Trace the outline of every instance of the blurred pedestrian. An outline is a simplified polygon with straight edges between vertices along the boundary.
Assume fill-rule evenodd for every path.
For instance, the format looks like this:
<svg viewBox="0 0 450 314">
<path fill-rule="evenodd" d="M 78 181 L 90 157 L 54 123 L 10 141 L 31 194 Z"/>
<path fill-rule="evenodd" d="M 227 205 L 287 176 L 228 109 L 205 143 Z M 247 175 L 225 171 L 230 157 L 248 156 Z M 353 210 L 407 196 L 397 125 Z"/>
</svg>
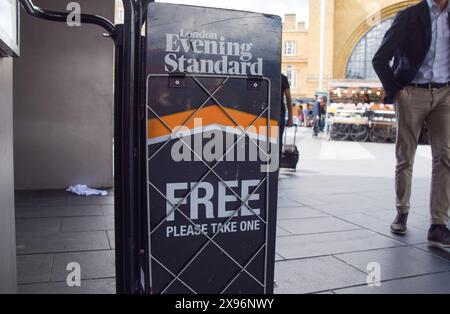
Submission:
<svg viewBox="0 0 450 314">
<path fill-rule="evenodd" d="M 298 126 L 299 124 L 299 117 L 301 113 L 301 109 L 299 104 L 295 104 L 293 107 L 292 115 L 293 117 L 293 124 Z"/>
<path fill-rule="evenodd" d="M 292 117 L 293 112 L 292 99 L 291 95 L 290 86 L 288 79 L 284 74 L 281 74 L 281 92 L 282 96 L 281 103 L 281 112 L 279 132 L 279 141 L 280 157 L 282 149 L 283 141 L 283 136 L 285 131 L 285 127 L 293 127 L 293 115 Z M 287 112 L 288 116 L 286 120 L 286 106 L 287 108 Z M 286 104 L 284 101 L 286 98 Z"/>
<path fill-rule="evenodd" d="M 314 116 L 313 125 L 313 137 L 318 137 L 319 133 L 323 130 L 324 125 L 323 124 L 322 118 L 326 112 L 326 108 L 327 100 L 326 96 L 320 96 L 314 105 L 313 118 Z"/>
</svg>

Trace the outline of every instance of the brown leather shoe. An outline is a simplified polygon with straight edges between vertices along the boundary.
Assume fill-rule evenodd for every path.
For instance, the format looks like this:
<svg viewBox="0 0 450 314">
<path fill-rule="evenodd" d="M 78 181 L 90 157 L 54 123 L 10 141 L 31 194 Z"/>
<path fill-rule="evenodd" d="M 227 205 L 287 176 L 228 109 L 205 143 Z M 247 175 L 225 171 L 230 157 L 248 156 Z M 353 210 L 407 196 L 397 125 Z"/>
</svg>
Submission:
<svg viewBox="0 0 450 314">
<path fill-rule="evenodd" d="M 394 234 L 401 235 L 405 235 L 407 232 L 407 224 L 408 214 L 402 214 L 398 213 L 392 225 L 391 226 L 391 232 Z"/>
<path fill-rule="evenodd" d="M 445 248 L 450 248 L 450 230 L 444 225 L 433 225 L 430 229 L 428 233 L 428 244 L 430 247 Z"/>
</svg>

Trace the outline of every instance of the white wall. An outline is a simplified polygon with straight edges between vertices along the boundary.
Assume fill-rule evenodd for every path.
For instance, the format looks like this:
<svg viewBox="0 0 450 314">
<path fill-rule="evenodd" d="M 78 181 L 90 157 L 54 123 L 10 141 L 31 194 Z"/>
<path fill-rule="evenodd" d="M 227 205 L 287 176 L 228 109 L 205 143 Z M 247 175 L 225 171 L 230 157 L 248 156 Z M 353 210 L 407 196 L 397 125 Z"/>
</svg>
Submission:
<svg viewBox="0 0 450 314">
<path fill-rule="evenodd" d="M 21 51 L 22 56 L 14 64 L 14 140 L 15 162 L 15 182 L 17 190 L 52 189 L 61 189 L 73 184 L 81 183 L 96 187 L 111 187 L 113 183 L 112 169 L 113 111 L 113 44 L 111 39 L 102 37 L 103 29 L 93 25 L 83 25 L 78 28 L 71 28 L 64 23 L 48 22 L 29 16 L 22 10 Z M 81 5 L 82 12 L 100 14 L 113 21 L 114 15 L 114 0 L 77 0 Z M 35 5 L 54 10 L 65 10 L 68 0 L 35 0 Z"/>
<path fill-rule="evenodd" d="M 15 293 L 17 288 L 16 275 L 16 251 L 15 230 L 14 197 L 13 160 L 13 103 L 12 94 L 13 72 L 12 59 L 8 58 L 0 58 L 0 293 Z"/>
</svg>

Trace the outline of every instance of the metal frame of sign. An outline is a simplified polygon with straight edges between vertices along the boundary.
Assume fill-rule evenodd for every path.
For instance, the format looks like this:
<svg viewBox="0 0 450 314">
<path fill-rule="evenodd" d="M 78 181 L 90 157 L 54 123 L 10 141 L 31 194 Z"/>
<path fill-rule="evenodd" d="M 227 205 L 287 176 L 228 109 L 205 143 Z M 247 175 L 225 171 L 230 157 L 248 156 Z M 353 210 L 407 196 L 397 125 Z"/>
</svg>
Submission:
<svg viewBox="0 0 450 314">
<path fill-rule="evenodd" d="M 198 250 L 193 252 L 193 256 L 178 273 L 175 273 L 155 256 L 153 255 L 151 247 L 152 241 L 152 234 L 163 225 L 165 219 L 157 223 L 155 228 L 151 227 L 150 214 L 148 218 L 148 240 L 150 261 L 149 266 L 150 287 L 155 291 L 154 283 L 152 279 L 152 265 L 153 261 L 168 272 L 174 278 L 165 286 L 158 293 L 166 293 L 173 284 L 178 281 L 191 292 L 197 294 L 196 290 L 182 280 L 180 276 L 199 256 L 209 244 L 213 244 L 227 257 L 240 268 L 236 275 L 219 291 L 212 293 L 225 293 L 243 271 L 262 288 L 261 292 L 266 293 L 272 289 L 272 283 L 268 284 L 267 264 L 268 258 L 270 209 L 270 171 L 266 172 L 264 178 L 256 188 L 244 200 L 226 184 L 225 180 L 214 170 L 244 137 L 252 141 L 261 150 L 270 154 L 271 147 L 270 143 L 271 99 L 271 81 L 265 77 L 257 78 L 258 81 L 265 81 L 267 89 L 266 94 L 267 105 L 250 125 L 245 129 L 227 112 L 226 107 L 214 95 L 230 80 L 245 80 L 245 85 L 256 78 L 249 76 L 227 76 L 200 74 L 184 74 L 173 79 L 178 83 L 181 78 L 190 77 L 208 96 L 206 100 L 190 114 L 188 118 L 182 123 L 181 128 L 193 118 L 197 112 L 203 108 L 210 99 L 215 102 L 234 124 L 238 127 L 242 133 L 234 143 L 212 167 L 202 159 L 201 161 L 208 169 L 207 173 L 202 175 L 196 186 L 189 191 L 184 197 L 185 200 L 206 178 L 211 173 L 234 194 L 240 204 L 232 216 L 226 219 L 224 224 L 229 223 L 241 210 L 244 206 L 254 213 L 254 211 L 247 203 L 263 184 L 266 184 L 264 218 L 260 215 L 256 215 L 265 225 L 264 235 L 265 241 L 243 266 L 239 263 L 214 240 L 220 232 L 216 232 L 211 236 L 204 232 L 201 233 L 207 240 Z M 182 137 L 175 132 L 148 104 L 149 86 L 151 78 L 162 78 L 170 80 L 171 74 L 151 74 L 147 76 L 146 120 L 149 120 L 149 111 L 165 126 L 171 135 L 158 150 L 150 156 L 148 146 L 146 155 L 148 162 L 159 153 L 174 137 L 185 144 Z M 248 135 L 248 130 L 265 115 L 267 120 L 266 141 L 267 147 L 263 149 Z M 172 206 L 172 211 L 166 217 L 177 211 L 195 228 L 196 224 L 178 208 L 183 201 L 175 205 L 148 179 L 147 190 L 149 211 L 153 210 L 150 201 L 150 187 L 154 189 Z M 257 278 L 246 269 L 250 265 L 264 248 L 264 282 L 260 282 Z M 198 78 L 215 78 L 224 80 L 212 93 L 200 82 Z M 196 152 L 189 145 L 185 145 L 195 156 Z M 149 167 L 147 167 L 147 178 L 149 178 Z"/>
<path fill-rule="evenodd" d="M 114 197 L 115 211 L 114 216 L 115 224 L 116 290 L 118 294 L 127 294 L 148 293 L 146 275 L 141 265 L 145 264 L 145 251 L 146 244 L 145 233 L 140 222 L 145 220 L 145 214 L 140 209 L 145 202 L 145 197 L 140 188 L 145 182 L 140 170 L 146 160 L 141 160 L 140 155 L 145 156 L 145 147 L 140 143 L 145 133 L 143 119 L 140 114 L 141 106 L 144 102 L 143 94 L 145 77 L 143 73 L 142 62 L 144 53 L 143 46 L 144 41 L 140 32 L 143 25 L 143 13 L 153 0 L 122 0 L 124 8 L 124 24 L 115 25 L 104 17 L 90 14 L 81 14 L 81 23 L 97 25 L 106 31 L 103 36 L 112 38 L 115 45 L 114 102 L 114 170 L 115 174 L 114 183 L 115 192 Z M 24 10 L 30 15 L 43 20 L 66 23 L 69 12 L 60 12 L 43 9 L 34 5 L 32 0 L 19 0 Z M 143 154 L 137 154 L 141 149 Z"/>
</svg>

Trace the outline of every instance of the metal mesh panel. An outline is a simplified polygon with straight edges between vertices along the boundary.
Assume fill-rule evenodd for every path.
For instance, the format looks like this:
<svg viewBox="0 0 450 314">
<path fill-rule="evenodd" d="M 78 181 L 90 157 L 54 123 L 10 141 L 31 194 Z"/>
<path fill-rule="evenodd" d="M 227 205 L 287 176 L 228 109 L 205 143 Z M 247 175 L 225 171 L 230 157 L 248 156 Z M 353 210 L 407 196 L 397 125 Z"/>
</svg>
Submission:
<svg viewBox="0 0 450 314">
<path fill-rule="evenodd" d="M 230 120 L 239 131 L 236 141 L 226 149 L 222 157 L 213 163 L 207 162 L 186 141 L 185 137 L 180 135 L 158 112 L 157 106 L 150 106 L 147 98 L 147 119 L 155 119 L 171 135 L 155 148 L 150 150 L 151 144 L 147 145 L 148 167 L 148 176 L 149 221 L 149 246 L 151 287 L 155 284 L 152 280 L 152 265 L 157 265 L 165 271 L 170 278 L 163 287 L 154 287 L 157 293 L 168 293 L 182 289 L 191 293 L 199 293 L 198 288 L 183 278 L 193 264 L 199 262 L 207 254 L 218 254 L 232 266 L 233 273 L 224 283 L 220 282 L 220 288 L 214 293 L 225 293 L 243 274 L 261 288 L 261 292 L 266 292 L 267 281 L 265 271 L 263 278 L 249 269 L 260 255 L 264 253 L 264 262 L 267 261 L 268 220 L 269 200 L 269 173 L 264 173 L 261 181 L 244 199 L 228 184 L 230 180 L 224 179 L 222 174 L 217 170 L 218 166 L 225 162 L 227 156 L 243 139 L 256 146 L 258 151 L 269 159 L 271 147 L 270 137 L 271 131 L 270 126 L 270 81 L 266 79 L 261 80 L 265 86 L 265 104 L 261 104 L 261 110 L 246 128 L 242 127 L 220 98 L 221 91 L 231 82 L 238 81 L 246 85 L 251 78 L 246 77 L 207 75 L 186 75 L 183 79 L 206 95 L 205 99 L 199 102 L 197 106 L 190 104 L 189 108 L 196 108 L 180 121 L 180 127 L 185 126 L 193 120 L 198 113 L 212 103 L 219 108 L 226 118 Z M 262 243 L 244 259 L 237 256 L 224 247 L 224 242 L 219 240 L 221 233 L 219 229 L 212 235 L 199 229 L 195 221 L 180 209 L 181 205 L 185 204 L 191 195 L 207 178 L 211 178 L 224 186 L 237 200 L 239 205 L 229 218 L 223 219 L 222 224 L 226 225 L 239 215 L 244 207 L 260 221 L 264 228 L 264 232 L 260 232 Z M 165 194 L 150 177 L 152 170 L 152 163 L 159 158 L 168 158 L 161 154 L 173 140 L 180 141 L 206 170 L 191 182 L 196 182 L 182 198 L 176 203 L 167 198 Z M 203 240 L 200 246 L 192 249 L 188 260 L 182 261 L 182 267 L 175 269 L 162 260 L 158 253 L 152 250 L 153 237 L 159 232 L 170 216 L 176 214 L 199 232 Z M 172 209 L 157 220 L 150 213 L 157 208 L 152 208 L 152 192 L 161 197 Z M 262 119 L 267 119 L 266 140 L 264 146 L 249 135 L 248 131 Z M 264 189 L 265 205 L 260 214 L 248 204 L 257 191 Z M 147 97 L 149 93 L 149 86 L 153 80 L 167 82 L 171 77 L 167 74 L 154 74 L 148 76 L 147 85 Z M 208 88 L 204 82 L 209 79 L 222 81 L 214 88 Z M 164 95 L 152 95 L 152 98 L 159 99 L 158 106 L 164 103 Z M 239 179 L 237 173 L 235 179 Z"/>
</svg>

